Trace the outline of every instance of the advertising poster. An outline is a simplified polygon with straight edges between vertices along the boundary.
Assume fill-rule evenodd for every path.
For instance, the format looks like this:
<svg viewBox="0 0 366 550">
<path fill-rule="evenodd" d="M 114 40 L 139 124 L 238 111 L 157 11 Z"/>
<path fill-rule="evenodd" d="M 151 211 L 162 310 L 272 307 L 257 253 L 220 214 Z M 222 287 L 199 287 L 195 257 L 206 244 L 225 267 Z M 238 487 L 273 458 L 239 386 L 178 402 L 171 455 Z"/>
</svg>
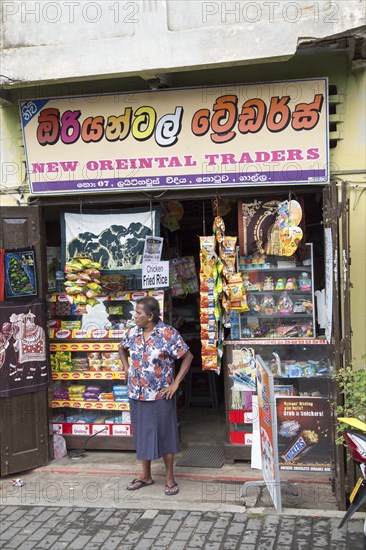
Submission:
<svg viewBox="0 0 366 550">
<path fill-rule="evenodd" d="M 331 412 L 329 400 L 325 398 L 297 397 L 276 397 L 278 432 L 279 465 L 281 470 L 314 471 L 331 471 Z"/>
<path fill-rule="evenodd" d="M 146 235 L 145 240 L 143 252 L 143 263 L 160 262 L 162 252 L 164 238 L 158 237 L 151 235 Z"/>
<path fill-rule="evenodd" d="M 25 146 L 28 177 L 32 194 L 101 193 L 123 191 L 214 188 L 230 186 L 234 187 L 287 184 L 321 184 L 329 182 L 328 167 L 328 83 L 326 78 L 319 78 L 240 85 L 203 87 L 187 89 L 164 89 L 156 91 L 22 100 L 19 105 Z"/>
<path fill-rule="evenodd" d="M 277 425 L 273 376 L 271 372 L 264 363 L 260 356 L 256 356 L 257 370 L 257 384 L 258 406 L 262 463 L 262 474 L 276 510 L 281 514 L 282 508 L 280 482 L 280 477 L 278 461 L 277 434 Z"/>
</svg>

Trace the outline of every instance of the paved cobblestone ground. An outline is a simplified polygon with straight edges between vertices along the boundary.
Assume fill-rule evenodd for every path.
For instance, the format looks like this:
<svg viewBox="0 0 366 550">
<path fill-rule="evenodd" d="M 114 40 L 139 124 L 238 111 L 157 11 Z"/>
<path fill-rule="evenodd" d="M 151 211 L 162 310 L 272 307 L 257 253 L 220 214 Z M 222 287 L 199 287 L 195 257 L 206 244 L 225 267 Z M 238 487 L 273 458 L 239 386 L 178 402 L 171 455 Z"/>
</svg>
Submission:
<svg viewBox="0 0 366 550">
<path fill-rule="evenodd" d="M 132 510 L 96 508 L 25 506 L 0 506 L 0 545 L 1 549 L 38 550 L 46 549 L 59 550 L 112 550 L 116 549 L 129 550 L 199 549 L 212 550 L 309 550 L 365 550 L 362 531 L 363 521 L 358 519 L 349 521 L 347 526 L 338 531 L 339 518 L 302 517 L 267 514 L 200 512 L 153 510 Z"/>
</svg>

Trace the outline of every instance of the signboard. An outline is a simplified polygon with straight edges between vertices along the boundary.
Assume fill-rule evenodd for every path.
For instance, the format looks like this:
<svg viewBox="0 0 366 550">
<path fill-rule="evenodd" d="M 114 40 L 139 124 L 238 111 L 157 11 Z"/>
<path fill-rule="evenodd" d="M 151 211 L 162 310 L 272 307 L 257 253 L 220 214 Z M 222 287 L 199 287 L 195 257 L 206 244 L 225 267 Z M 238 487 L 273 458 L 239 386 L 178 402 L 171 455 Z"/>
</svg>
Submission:
<svg viewBox="0 0 366 550">
<path fill-rule="evenodd" d="M 56 194 L 148 190 L 209 188 L 328 182 L 328 84 L 326 78 L 188 89 L 165 89 L 146 92 L 25 100 L 20 101 L 20 112 L 26 153 L 28 176 L 31 194 Z"/>
<path fill-rule="evenodd" d="M 143 263 L 142 266 L 142 288 L 145 289 L 154 288 L 169 287 L 169 261 L 165 261 L 161 262 Z"/>
<path fill-rule="evenodd" d="M 279 467 L 278 460 L 277 435 L 277 424 L 275 402 L 273 375 L 263 361 L 260 356 L 256 356 L 257 374 L 258 415 L 259 415 L 260 434 L 262 465 L 262 474 L 275 508 L 280 514 L 282 510 Z"/>
<path fill-rule="evenodd" d="M 331 410 L 329 400 L 325 398 L 297 397 L 276 397 L 276 402 L 278 429 L 278 440 L 279 466 L 281 470 L 302 471 L 331 471 Z"/>
</svg>

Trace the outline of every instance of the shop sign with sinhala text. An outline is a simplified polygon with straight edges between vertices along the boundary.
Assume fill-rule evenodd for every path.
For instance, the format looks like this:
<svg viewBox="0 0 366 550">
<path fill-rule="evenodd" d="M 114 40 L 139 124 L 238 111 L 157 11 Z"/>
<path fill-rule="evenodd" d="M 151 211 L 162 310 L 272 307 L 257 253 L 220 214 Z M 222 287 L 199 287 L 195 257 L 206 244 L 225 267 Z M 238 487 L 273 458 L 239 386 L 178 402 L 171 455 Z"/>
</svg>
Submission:
<svg viewBox="0 0 366 550">
<path fill-rule="evenodd" d="M 19 102 L 31 194 L 70 194 L 146 190 L 189 189 L 328 183 L 328 83 L 326 78 L 185 89 L 163 89 L 155 91 L 24 100 Z"/>
</svg>

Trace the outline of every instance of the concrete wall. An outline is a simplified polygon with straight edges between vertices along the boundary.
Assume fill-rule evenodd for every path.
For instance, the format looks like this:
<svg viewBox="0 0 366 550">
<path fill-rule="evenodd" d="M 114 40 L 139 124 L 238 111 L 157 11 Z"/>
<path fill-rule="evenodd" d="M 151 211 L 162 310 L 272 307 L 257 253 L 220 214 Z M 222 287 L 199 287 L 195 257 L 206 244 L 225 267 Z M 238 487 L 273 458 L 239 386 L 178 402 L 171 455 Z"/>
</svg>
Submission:
<svg viewBox="0 0 366 550">
<path fill-rule="evenodd" d="M 19 112 L 17 106 L 4 100 L 0 100 L 0 157 L 1 161 L 0 166 L 0 206 L 13 206 L 19 203 L 26 204 L 25 198 L 21 198 L 22 192 L 18 193 L 18 189 L 23 187 L 23 182 L 28 189 L 26 178 L 26 172 L 24 160 L 24 149 L 22 145 L 22 136 L 20 127 Z"/>
<path fill-rule="evenodd" d="M 355 365 L 360 366 L 366 340 L 365 318 L 366 304 L 366 216 L 365 99 L 366 79 L 364 69 L 352 71 L 348 52 L 329 48 L 327 52 L 312 49 L 295 53 L 299 45 L 339 34 L 365 24 L 364 0 L 331 2 L 243 1 L 152 0 L 136 1 L 104 1 L 94 2 L 85 0 L 50 2 L 3 1 L 1 6 L 3 21 L 2 32 L 3 46 L 0 78 L 14 104 L 4 101 L 0 105 L 1 140 L 0 144 L 1 164 L 0 205 L 15 205 L 23 200 L 18 192 L 24 181 L 24 160 L 16 101 L 23 98 L 148 89 L 145 79 L 153 78 L 157 74 L 167 73 L 171 87 L 328 76 L 331 84 L 336 86 L 340 101 L 337 107 L 339 141 L 330 156 L 332 176 L 347 179 L 350 203 L 351 275 L 353 286 L 351 297 L 353 338 L 352 342 Z"/>
<path fill-rule="evenodd" d="M 235 64 L 283 60 L 293 55 L 301 42 L 329 37 L 365 25 L 364 0 L 331 1 L 327 0 L 293 2 L 287 1 L 257 1 L 153 0 L 92 1 L 86 0 L 49 2 L 2 0 L 2 37 L 3 45 L 1 77 L 4 84 L 43 82 L 55 80 L 102 78 L 108 75 L 145 74 L 150 77 L 158 73 L 181 71 L 188 68 L 219 67 Z"/>
</svg>

